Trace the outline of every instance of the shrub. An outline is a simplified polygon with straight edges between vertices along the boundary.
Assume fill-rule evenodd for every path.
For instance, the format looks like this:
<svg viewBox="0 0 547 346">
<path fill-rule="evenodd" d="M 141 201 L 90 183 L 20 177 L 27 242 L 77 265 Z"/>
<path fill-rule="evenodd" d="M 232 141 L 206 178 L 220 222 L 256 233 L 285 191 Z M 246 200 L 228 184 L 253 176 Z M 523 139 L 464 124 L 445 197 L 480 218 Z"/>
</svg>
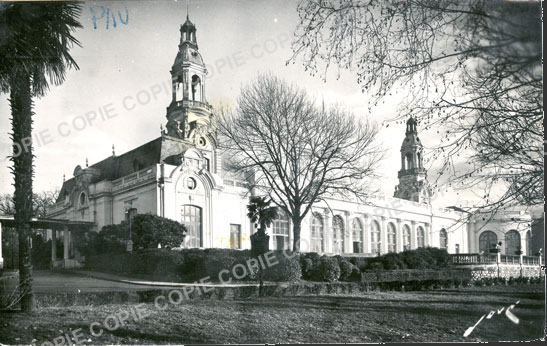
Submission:
<svg viewBox="0 0 547 346">
<path fill-rule="evenodd" d="M 367 264 L 367 270 L 384 270 L 384 267 L 382 262 L 378 261 L 372 261 Z"/>
<path fill-rule="evenodd" d="M 325 281 L 332 282 L 338 280 L 340 277 L 340 267 L 337 259 L 332 257 L 322 256 L 320 264 L 321 278 Z"/>
<path fill-rule="evenodd" d="M 128 226 L 124 221 L 120 224 L 116 225 L 108 225 L 103 227 L 100 232 L 87 232 L 82 235 L 78 235 L 79 239 L 75 243 L 79 252 L 86 257 L 89 256 L 104 254 L 109 254 L 122 253 L 126 252 L 126 240 L 129 239 L 129 230 Z"/>
<path fill-rule="evenodd" d="M 445 269 L 451 267 L 452 265 L 451 257 L 450 256 L 445 249 L 441 249 L 430 247 L 426 247 L 413 250 L 406 250 L 401 254 L 405 263 L 409 269 Z"/>
<path fill-rule="evenodd" d="M 300 256 L 296 253 L 290 252 L 276 251 L 274 254 L 275 260 L 272 259 L 271 263 L 277 263 L 265 269 L 263 273 L 263 280 L 267 281 L 286 282 L 296 281 L 302 278 L 302 270 L 300 262 Z"/>
<path fill-rule="evenodd" d="M 181 279 L 186 282 L 194 281 L 209 277 L 211 281 L 219 281 L 219 275 L 222 270 L 226 270 L 230 271 L 228 276 L 235 280 L 231 272 L 234 266 L 239 263 L 243 264 L 246 267 L 245 261 L 250 258 L 250 251 L 241 252 L 236 250 L 226 249 L 186 249 L 182 251 L 184 258 L 179 273 Z M 240 280 L 248 280 L 249 271 L 245 269 L 247 275 Z"/>
<path fill-rule="evenodd" d="M 150 214 L 141 214 L 134 217 L 132 221 L 131 231 L 132 231 L 134 245 L 136 249 L 155 248 L 160 244 L 162 248 L 168 247 L 173 248 L 180 247 L 184 240 L 185 234 L 187 231 L 185 226 L 178 222 L 170 219 Z"/>
<path fill-rule="evenodd" d="M 348 257 L 350 258 L 345 258 L 349 260 L 350 264 L 351 263 L 355 266 L 361 271 L 364 271 L 367 265 L 367 259 L 362 257 Z"/>
<path fill-rule="evenodd" d="M 46 241 L 44 236 L 40 233 L 34 233 L 31 235 L 32 239 L 31 258 L 33 267 L 36 269 L 44 269 L 49 268 L 49 264 L 51 263 L 51 240 Z"/>
<path fill-rule="evenodd" d="M 302 277 L 305 279 L 307 279 L 311 278 L 313 267 L 313 262 L 310 258 L 306 258 L 302 256 L 301 259 Z"/>
<path fill-rule="evenodd" d="M 406 263 L 404 262 L 403 258 L 404 257 L 399 254 L 393 253 L 389 253 L 381 257 L 384 269 L 391 270 L 402 269 L 406 269 L 407 267 Z"/>
<path fill-rule="evenodd" d="M 321 256 L 316 253 L 306 253 L 301 255 L 302 277 L 307 280 L 318 281 L 322 281 L 321 268 Z M 311 260 L 311 268 L 309 264 Z"/>
<path fill-rule="evenodd" d="M 349 281 L 349 279 L 352 273 L 354 266 L 353 264 L 342 258 L 338 258 L 338 262 L 340 269 L 340 273 L 339 280 L 342 281 Z"/>
<path fill-rule="evenodd" d="M 349 279 L 349 281 L 361 281 L 361 271 L 358 267 L 354 265 L 352 269 L 352 271 L 351 275 Z"/>
</svg>

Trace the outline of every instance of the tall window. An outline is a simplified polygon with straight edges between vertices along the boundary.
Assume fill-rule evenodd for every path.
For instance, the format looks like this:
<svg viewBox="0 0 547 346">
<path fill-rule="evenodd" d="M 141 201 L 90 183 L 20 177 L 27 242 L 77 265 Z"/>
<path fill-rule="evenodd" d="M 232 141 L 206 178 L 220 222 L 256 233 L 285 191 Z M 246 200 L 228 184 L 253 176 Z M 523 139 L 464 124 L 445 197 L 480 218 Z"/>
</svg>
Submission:
<svg viewBox="0 0 547 346">
<path fill-rule="evenodd" d="M 332 249 L 334 253 L 343 253 L 344 251 L 344 222 L 343 220 L 340 216 L 336 215 L 338 216 L 334 216 L 333 221 L 333 249 Z"/>
<path fill-rule="evenodd" d="M 495 248 L 498 241 L 495 233 L 491 231 L 485 231 L 483 232 L 482 232 L 479 238 L 479 250 L 480 252 L 489 253 L 490 249 Z"/>
<path fill-rule="evenodd" d="M 175 100 L 177 101 L 181 101 L 183 98 L 183 89 L 182 76 L 178 76 L 176 81 L 175 84 Z"/>
<path fill-rule="evenodd" d="M 311 252 L 324 252 L 324 228 L 323 221 L 322 217 L 318 214 L 314 213 L 312 218 L 311 233 L 311 244 L 310 248 Z"/>
<path fill-rule="evenodd" d="M 134 208 L 128 207 L 125 212 L 125 221 L 128 222 L 132 222 L 132 221 L 137 214 L 137 208 Z"/>
<path fill-rule="evenodd" d="M 446 249 L 448 248 L 447 239 L 447 233 L 445 229 L 444 228 L 440 230 L 440 248 L 442 249 Z"/>
<path fill-rule="evenodd" d="M 372 253 L 378 254 L 381 253 L 380 244 L 381 246 L 380 239 L 380 226 L 378 222 L 376 221 L 372 221 L 371 230 L 371 249 Z"/>
<path fill-rule="evenodd" d="M 186 234 L 185 241 L 186 247 L 201 247 L 202 245 L 201 212 L 201 208 L 191 205 L 184 205 L 181 212 L 181 218 L 182 222 L 186 227 L 188 232 Z"/>
<path fill-rule="evenodd" d="M 201 87 L 201 80 L 197 75 L 193 75 L 192 78 L 191 86 L 192 94 L 192 100 L 202 102 Z"/>
<path fill-rule="evenodd" d="M 515 230 L 509 230 L 505 235 L 505 254 L 510 255 L 516 255 L 518 251 L 522 251 L 521 245 L 521 241 L 519 232 Z"/>
<path fill-rule="evenodd" d="M 388 223 L 387 230 L 388 251 L 389 252 L 396 252 L 396 229 L 394 224 L 392 223 Z"/>
<path fill-rule="evenodd" d="M 272 238 L 273 242 L 273 249 L 278 250 L 289 250 L 290 245 L 289 240 L 289 219 L 283 211 L 278 209 L 277 218 L 273 222 L 273 234 Z"/>
<path fill-rule="evenodd" d="M 418 248 L 426 246 L 425 245 L 425 232 L 423 228 L 424 227 L 418 226 L 417 231 L 417 246 Z"/>
<path fill-rule="evenodd" d="M 411 231 L 409 226 L 408 225 L 404 225 L 403 228 L 403 250 L 410 250 L 411 248 Z"/>
<path fill-rule="evenodd" d="M 531 231 L 527 231 L 526 236 L 526 254 L 527 256 L 531 256 L 532 255 L 531 250 Z"/>
<path fill-rule="evenodd" d="M 356 253 L 363 253 L 363 228 L 361 222 L 358 218 L 354 218 L 352 222 L 352 228 L 353 248 L 353 252 Z"/>
<path fill-rule="evenodd" d="M 241 225 L 237 224 L 230 224 L 230 248 L 233 249 L 241 249 Z"/>
</svg>

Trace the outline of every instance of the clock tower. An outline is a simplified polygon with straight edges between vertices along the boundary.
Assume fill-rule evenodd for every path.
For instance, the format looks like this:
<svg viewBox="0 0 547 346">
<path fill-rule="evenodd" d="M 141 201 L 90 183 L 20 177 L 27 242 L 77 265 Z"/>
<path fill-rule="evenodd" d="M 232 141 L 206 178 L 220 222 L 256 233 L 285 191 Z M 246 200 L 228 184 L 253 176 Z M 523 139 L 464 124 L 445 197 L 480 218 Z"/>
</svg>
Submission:
<svg viewBox="0 0 547 346">
<path fill-rule="evenodd" d="M 167 135 L 173 137 L 188 141 L 195 145 L 205 146 L 214 141 L 213 132 L 211 128 L 211 123 L 213 115 L 212 108 L 208 103 L 206 97 L 205 79 L 207 74 L 207 70 L 199 51 L 196 36 L 196 27 L 189 19 L 187 14 L 185 23 L 180 28 L 180 42 L 178 46 L 178 52 L 171 70 L 172 88 L 172 100 L 167 109 Z"/>
<path fill-rule="evenodd" d="M 417 202 L 429 204 L 431 192 L 427 179 L 427 173 L 423 165 L 423 146 L 418 137 L 417 130 L 417 122 L 412 116 L 407 122 L 405 136 L 401 148 L 401 169 L 398 173 L 399 183 L 395 190 L 394 197 L 400 198 Z"/>
</svg>

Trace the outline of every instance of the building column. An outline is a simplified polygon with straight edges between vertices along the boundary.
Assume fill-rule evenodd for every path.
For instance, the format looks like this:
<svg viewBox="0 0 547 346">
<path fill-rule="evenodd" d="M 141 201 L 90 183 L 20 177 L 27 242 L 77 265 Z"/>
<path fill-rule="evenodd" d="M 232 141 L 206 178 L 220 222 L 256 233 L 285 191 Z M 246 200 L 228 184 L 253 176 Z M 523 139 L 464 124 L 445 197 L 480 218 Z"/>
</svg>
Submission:
<svg viewBox="0 0 547 346">
<path fill-rule="evenodd" d="M 401 224 L 402 220 L 399 218 L 395 221 L 397 221 L 396 236 L 396 252 L 402 252 L 403 250 L 403 243 L 402 228 Z"/>
<path fill-rule="evenodd" d="M 425 226 L 424 243 L 424 247 L 431 246 L 432 246 L 431 240 L 431 236 L 430 234 L 431 230 L 431 226 L 429 223 L 425 223 L 424 226 Z"/>
<path fill-rule="evenodd" d="M 51 252 L 51 256 L 52 264 L 57 260 L 56 241 L 57 240 L 56 233 L 57 233 L 55 229 L 52 229 L 52 233 Z"/>
<path fill-rule="evenodd" d="M 288 250 L 292 250 L 293 248 L 292 246 L 294 237 L 294 233 L 292 220 L 289 217 L 288 224 L 288 246 Z M 302 228 L 302 224 L 301 222 L 301 226 Z M 302 236 L 302 232 L 301 230 L 301 234 Z"/>
<path fill-rule="evenodd" d="M 352 231 L 350 221 L 350 216 L 351 216 L 350 212 L 346 211 L 344 214 L 346 219 L 345 225 L 346 231 L 345 229 L 344 246 L 344 252 L 347 253 L 352 253 L 353 251 L 353 242 Z"/>
<path fill-rule="evenodd" d="M 371 217 L 367 214 L 364 215 L 363 230 L 364 228 L 363 235 L 363 252 L 366 253 L 370 254 L 371 252 L 371 248 L 370 243 L 371 237 L 370 233 L 371 231 L 370 226 L 371 228 Z"/>
<path fill-rule="evenodd" d="M 69 258 L 69 233 L 68 228 L 66 225 L 63 230 L 64 246 L 64 254 L 63 258 L 64 260 L 68 260 Z"/>
<path fill-rule="evenodd" d="M 381 226 L 380 233 L 380 239 L 381 245 L 380 243 L 381 254 L 385 254 L 388 252 L 387 243 L 387 237 L 386 222 L 386 218 L 385 216 L 381 216 L 381 223 L 380 228 Z"/>
<path fill-rule="evenodd" d="M 416 249 L 417 247 L 417 238 L 416 223 L 415 221 L 411 221 L 411 243 L 410 248 L 412 249 Z"/>
<path fill-rule="evenodd" d="M 526 235 L 527 231 L 522 231 L 524 232 L 519 232 L 520 238 L 521 247 L 522 255 L 528 256 L 527 251 L 527 242 Z"/>
<path fill-rule="evenodd" d="M 332 251 L 332 216 L 329 209 L 325 209 L 324 214 L 324 250 L 325 253 L 331 253 Z"/>
<path fill-rule="evenodd" d="M 2 225 L 0 222 L 0 269 L 3 269 L 3 263 L 2 246 Z"/>
</svg>

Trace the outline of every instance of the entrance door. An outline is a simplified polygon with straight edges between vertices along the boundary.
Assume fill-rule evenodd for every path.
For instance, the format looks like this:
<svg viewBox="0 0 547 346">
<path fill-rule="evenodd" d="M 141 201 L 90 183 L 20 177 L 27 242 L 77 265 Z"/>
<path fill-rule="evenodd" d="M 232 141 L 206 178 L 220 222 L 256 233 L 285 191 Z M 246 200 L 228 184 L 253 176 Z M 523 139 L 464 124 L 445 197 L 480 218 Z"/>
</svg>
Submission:
<svg viewBox="0 0 547 346">
<path fill-rule="evenodd" d="M 187 229 L 185 240 L 185 246 L 189 248 L 196 247 L 203 247 L 202 234 L 201 211 L 199 207 L 191 205 L 184 205 L 181 211 L 181 216 L 182 224 L 184 224 Z"/>
</svg>

